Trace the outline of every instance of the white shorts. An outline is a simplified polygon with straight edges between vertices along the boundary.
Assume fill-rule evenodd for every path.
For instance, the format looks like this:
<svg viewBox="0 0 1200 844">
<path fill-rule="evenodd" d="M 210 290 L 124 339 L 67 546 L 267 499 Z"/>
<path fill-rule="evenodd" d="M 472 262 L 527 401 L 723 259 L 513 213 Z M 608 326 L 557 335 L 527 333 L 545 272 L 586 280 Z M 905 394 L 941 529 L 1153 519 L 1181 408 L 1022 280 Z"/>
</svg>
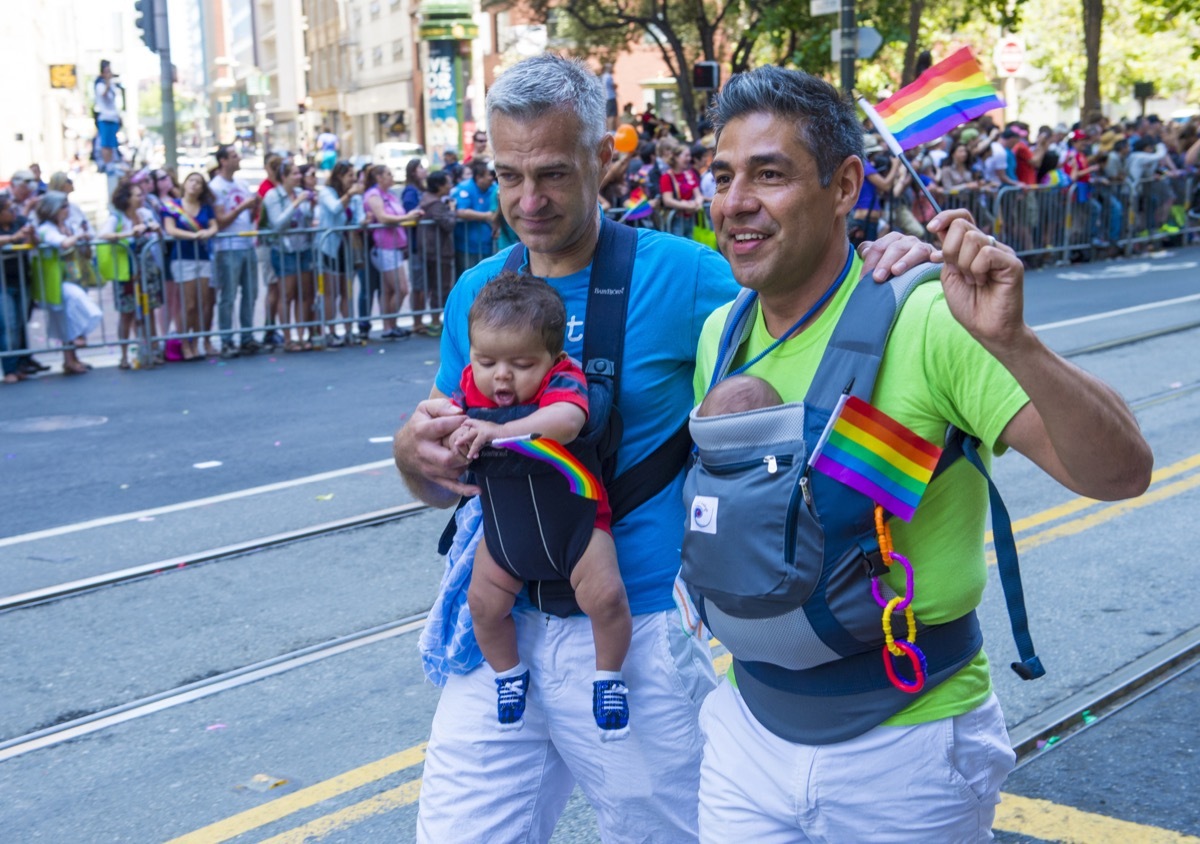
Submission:
<svg viewBox="0 0 1200 844">
<path fill-rule="evenodd" d="M 631 648 L 624 664 L 623 677 L 629 687 L 630 734 L 624 741 L 602 742 L 591 711 L 595 658 L 590 621 L 584 615 L 562 619 L 527 610 L 514 613 L 520 655 L 532 674 L 522 730 L 498 731 L 495 674 L 485 663 L 467 675 L 451 676 L 439 700 L 425 761 L 416 836 L 421 844 L 454 842 L 547 842 L 576 782 L 596 809 L 600 836 L 607 844 L 650 841 L 683 844 L 696 841 L 697 798 L 701 743 L 697 720 L 700 703 L 715 683 L 708 646 L 684 631 L 677 611 L 634 616 Z"/>
<path fill-rule="evenodd" d="M 371 260 L 374 267 L 381 272 L 387 272 L 396 270 L 402 268 L 404 264 L 404 252 L 400 250 L 388 249 L 372 248 L 370 254 Z"/>
<path fill-rule="evenodd" d="M 213 281 L 212 266 L 209 260 L 195 260 L 177 259 L 170 262 L 171 274 L 174 281 L 179 282 L 187 282 L 202 278 Z"/>
<path fill-rule="evenodd" d="M 874 844 L 908 844 L 912 842 L 989 842 L 1000 788 L 1016 761 L 996 696 L 963 715 L 909 727 L 879 726 L 851 740 L 824 746 L 794 744 L 772 734 L 753 717 L 736 688 L 726 680 L 705 700 L 699 721 L 705 739 L 700 790 L 700 840 L 714 844 L 748 841 L 758 844 L 799 844 L 803 842 L 870 842 Z"/>
</svg>

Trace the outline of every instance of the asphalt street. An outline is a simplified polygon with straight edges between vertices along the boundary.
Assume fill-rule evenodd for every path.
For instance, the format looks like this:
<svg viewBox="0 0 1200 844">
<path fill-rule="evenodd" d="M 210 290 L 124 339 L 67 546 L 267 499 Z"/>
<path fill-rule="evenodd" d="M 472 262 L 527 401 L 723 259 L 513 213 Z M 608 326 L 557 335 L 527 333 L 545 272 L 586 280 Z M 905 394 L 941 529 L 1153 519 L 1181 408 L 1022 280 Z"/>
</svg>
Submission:
<svg viewBox="0 0 1200 844">
<path fill-rule="evenodd" d="M 363 347 L 126 371 L 101 366 L 85 377 L 47 376 L 0 391 L 0 475 L 7 495 L 0 523 L 0 597 L 411 502 L 390 461 L 390 436 L 429 389 L 438 359 L 436 341 L 415 338 Z M 0 760 L 0 826 L 13 841 L 412 841 L 423 748 L 438 691 L 422 677 L 414 629 L 16 757 Z M 996 687 L 1011 728 L 1195 627 L 1200 578 L 1190 540 L 1200 485 L 1200 354 L 1200 271 L 1200 248 L 1136 259 L 1034 271 L 1027 283 L 1027 320 L 1054 349 L 1071 352 L 1139 334 L 1143 340 L 1072 357 L 1073 362 L 1107 380 L 1131 403 L 1155 452 L 1157 477 L 1147 497 L 1118 505 L 1078 500 L 1015 454 L 996 460 L 995 475 L 1017 527 L 1033 634 L 1049 676 L 1023 684 L 1006 667 L 1015 655 L 998 584 L 990 582 L 981 611 Z M 0 741 L 414 615 L 429 609 L 443 569 L 434 547 L 446 514 L 428 511 L 381 527 L 348 531 L 1 614 L 0 641 L 12 643 L 0 665 Z M 1048 774 L 1015 777 L 1008 792 L 1175 833 L 1196 835 L 1195 817 L 1164 793 L 1170 781 L 1183 796 L 1197 788 L 1193 743 L 1153 753 L 1184 727 L 1164 714 L 1187 699 L 1176 694 L 1119 732 L 1137 739 Z M 1083 784 L 1124 753 L 1119 781 L 1148 795 L 1141 803 L 1088 800 Z M 597 841 L 591 811 L 576 793 L 555 835 L 555 844 Z M 1067 840 L 1006 827 L 1007 841 Z M 1085 747 L 1086 733 L 1061 748 Z"/>
</svg>

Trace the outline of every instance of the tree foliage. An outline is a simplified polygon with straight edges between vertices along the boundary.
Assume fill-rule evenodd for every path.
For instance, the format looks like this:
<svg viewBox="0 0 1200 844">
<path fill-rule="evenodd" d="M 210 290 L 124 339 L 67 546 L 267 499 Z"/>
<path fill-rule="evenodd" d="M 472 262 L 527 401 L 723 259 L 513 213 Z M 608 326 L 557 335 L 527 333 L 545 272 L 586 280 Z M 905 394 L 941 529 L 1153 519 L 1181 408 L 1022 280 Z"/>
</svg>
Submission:
<svg viewBox="0 0 1200 844">
<path fill-rule="evenodd" d="M 1148 27 L 1144 23 L 1147 5 L 1155 5 L 1158 0 L 1139 0 L 1133 3 L 1104 3 L 1102 48 L 1096 65 L 1100 102 L 1128 106 L 1133 103 L 1132 90 L 1135 82 L 1152 81 L 1159 92 L 1176 94 L 1189 101 L 1200 99 L 1200 57 L 1193 56 L 1193 48 L 1200 39 L 1200 20 L 1183 16 Z M 1026 39 L 1031 64 L 1045 73 L 1045 85 L 1055 92 L 1061 104 L 1068 107 L 1082 104 L 1087 58 L 1082 49 L 1084 42 L 1082 5 L 1051 0 L 1028 0 L 1027 19 L 1037 25 L 1026 27 Z"/>
</svg>

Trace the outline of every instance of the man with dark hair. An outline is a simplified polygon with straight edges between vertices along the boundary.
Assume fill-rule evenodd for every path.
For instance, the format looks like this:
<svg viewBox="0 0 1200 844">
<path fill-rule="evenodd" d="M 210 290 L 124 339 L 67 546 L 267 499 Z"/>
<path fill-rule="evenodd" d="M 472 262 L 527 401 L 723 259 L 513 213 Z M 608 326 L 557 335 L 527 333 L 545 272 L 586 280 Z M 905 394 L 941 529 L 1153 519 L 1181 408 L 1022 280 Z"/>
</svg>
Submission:
<svg viewBox="0 0 1200 844">
<path fill-rule="evenodd" d="M 463 180 L 465 169 L 464 164 L 459 161 L 457 150 L 451 149 L 443 150 L 443 170 L 450 177 L 452 185 L 456 185 Z"/>
<path fill-rule="evenodd" d="M 454 235 L 456 268 L 460 274 L 494 253 L 492 222 L 494 215 L 497 192 L 495 174 L 486 160 L 474 159 L 469 163 L 471 178 L 458 185 L 453 192 L 458 220 Z"/>
<path fill-rule="evenodd" d="M 239 323 L 242 330 L 238 353 L 252 355 L 260 349 L 250 329 L 254 324 L 254 315 L 257 293 L 257 264 L 254 239 L 244 234 L 255 229 L 254 217 L 262 200 L 243 180 L 236 178 L 241 158 L 236 148 L 224 143 L 216 150 L 217 170 L 209 184 L 215 198 L 214 209 L 221 236 L 214 239 L 212 248 L 215 253 L 214 276 L 218 291 L 218 324 L 222 333 L 232 329 L 234 302 L 240 291 Z M 236 345 L 231 334 L 221 333 L 223 348 L 234 349 Z"/>
<path fill-rule="evenodd" d="M 1153 459 L 1131 412 L 1115 391 L 1050 351 L 1022 319 L 1023 264 L 1010 249 L 977 229 L 965 210 L 943 211 L 928 226 L 941 240 L 941 281 L 917 285 L 901 308 L 882 352 L 877 378 L 845 354 L 823 362 L 827 348 L 872 350 L 853 325 L 882 298 L 859 280 L 859 260 L 847 244 L 846 220 L 863 184 L 862 141 L 855 112 L 831 85 L 804 73 L 768 66 L 732 77 L 716 101 L 714 229 L 738 283 L 758 295 L 741 343 L 720 341 L 729 307 L 716 310 L 701 334 L 694 386 L 699 401 L 716 373 L 752 374 L 773 384 L 785 403 L 805 401 L 804 442 L 811 455 L 841 393 L 851 392 L 926 441 L 942 443 L 949 424 L 981 440 L 983 462 L 1011 446 L 1078 494 L 1105 500 L 1137 496 L 1148 486 Z M 927 650 L 937 641 L 931 627 L 945 628 L 946 649 L 931 651 L 923 689 L 894 687 L 880 658 L 879 618 L 864 570 L 849 545 L 882 532 L 872 517 L 871 499 L 820 473 L 803 473 L 804 501 L 825 543 L 801 546 L 795 565 L 814 579 L 836 569 L 866 595 L 864 632 L 835 648 L 817 635 L 808 597 L 800 607 L 782 600 L 770 619 L 716 614 L 721 598 L 707 589 L 715 572 L 741 584 L 754 576 L 745 546 L 755 529 L 736 517 L 736 490 L 719 503 L 721 518 L 690 526 L 684 540 L 684 576 L 701 600 L 714 634 L 733 654 L 729 679 L 705 699 L 699 718 L 705 742 L 700 794 L 700 835 L 702 841 L 870 841 L 884 830 L 896 841 L 986 841 L 1001 786 L 1014 761 L 973 614 L 988 576 L 983 547 L 989 493 L 982 475 L 957 460 L 931 484 L 909 524 L 893 523 L 896 553 L 913 560 L 914 581 L 900 571 L 875 572 L 897 596 L 908 595 Z M 727 554 L 695 555 L 690 531 L 730 537 Z M 822 606 L 832 614 L 839 583 L 821 581 Z M 888 789 L 884 772 L 901 770 L 902 788 Z M 807 398 L 819 377 L 823 388 L 816 399 Z M 836 567 L 849 558 L 854 571 Z"/>
</svg>

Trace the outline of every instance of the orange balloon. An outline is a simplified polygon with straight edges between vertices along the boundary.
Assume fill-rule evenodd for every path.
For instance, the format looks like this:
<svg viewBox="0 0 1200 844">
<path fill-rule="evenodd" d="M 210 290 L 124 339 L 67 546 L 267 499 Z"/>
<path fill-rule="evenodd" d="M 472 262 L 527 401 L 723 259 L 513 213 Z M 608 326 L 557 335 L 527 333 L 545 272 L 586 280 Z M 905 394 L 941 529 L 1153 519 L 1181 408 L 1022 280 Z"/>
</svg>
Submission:
<svg viewBox="0 0 1200 844">
<path fill-rule="evenodd" d="M 619 152 L 628 154 L 636 151 L 638 144 L 638 136 L 636 131 L 631 125 L 622 125 L 617 130 L 615 134 L 615 149 Z"/>
</svg>

